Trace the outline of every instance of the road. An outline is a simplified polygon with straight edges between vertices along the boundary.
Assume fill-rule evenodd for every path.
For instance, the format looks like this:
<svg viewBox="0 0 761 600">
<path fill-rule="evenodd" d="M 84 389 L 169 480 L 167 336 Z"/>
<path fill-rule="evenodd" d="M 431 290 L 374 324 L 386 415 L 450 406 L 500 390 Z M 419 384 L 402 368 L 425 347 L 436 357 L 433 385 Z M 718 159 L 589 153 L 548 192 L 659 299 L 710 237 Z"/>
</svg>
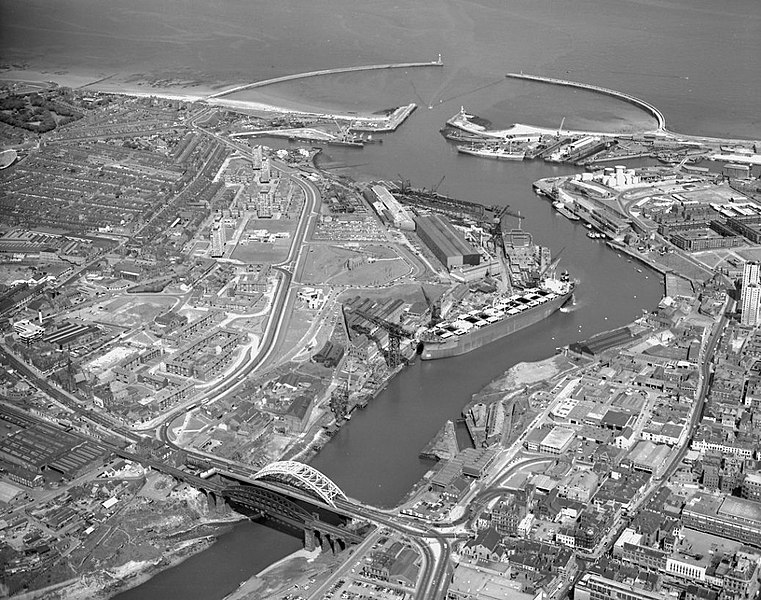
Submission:
<svg viewBox="0 0 761 600">
<path fill-rule="evenodd" d="M 102 414 L 84 406 L 83 402 L 75 396 L 51 384 L 42 374 L 15 355 L 7 346 L 0 344 L 0 352 L 14 369 L 23 375 L 37 387 L 106 434 L 116 436 L 130 442 L 138 441 L 139 436 L 126 427 L 117 423 Z"/>
<path fill-rule="evenodd" d="M 168 435 L 169 424 L 178 416 L 201 403 L 207 402 L 224 396 L 243 386 L 251 373 L 264 366 L 271 357 L 275 356 L 284 341 L 290 317 L 288 308 L 293 302 L 293 274 L 300 268 L 305 258 L 303 251 L 304 243 L 309 236 L 313 226 L 313 222 L 318 214 L 321 200 L 319 190 L 310 182 L 298 176 L 298 171 L 282 163 L 273 160 L 273 167 L 292 180 L 304 193 L 304 202 L 297 227 L 294 233 L 287 257 L 282 262 L 272 265 L 272 269 L 278 273 L 279 278 L 269 318 L 257 353 L 229 373 L 226 380 L 193 400 L 191 406 L 170 412 L 157 429 L 157 436 L 164 442 L 174 446 Z M 198 122 L 207 117 L 208 110 L 194 117 L 191 123 L 193 127 L 225 144 L 243 155 L 253 159 L 253 154 L 247 146 L 233 141 L 199 126 Z"/>
<path fill-rule="evenodd" d="M 705 346 L 701 351 L 700 382 L 690 420 L 688 434 L 673 456 L 669 465 L 661 477 L 652 479 L 650 484 L 639 500 L 629 509 L 628 513 L 633 514 L 650 501 L 673 475 L 679 467 L 689 448 L 702 416 L 706 397 L 709 389 L 712 360 L 715 349 L 727 322 L 726 310 L 729 299 L 726 300 L 722 313 L 722 317 L 712 331 Z M 606 535 L 595 551 L 583 557 L 594 561 L 608 551 L 628 524 L 625 520 L 616 524 Z"/>
</svg>

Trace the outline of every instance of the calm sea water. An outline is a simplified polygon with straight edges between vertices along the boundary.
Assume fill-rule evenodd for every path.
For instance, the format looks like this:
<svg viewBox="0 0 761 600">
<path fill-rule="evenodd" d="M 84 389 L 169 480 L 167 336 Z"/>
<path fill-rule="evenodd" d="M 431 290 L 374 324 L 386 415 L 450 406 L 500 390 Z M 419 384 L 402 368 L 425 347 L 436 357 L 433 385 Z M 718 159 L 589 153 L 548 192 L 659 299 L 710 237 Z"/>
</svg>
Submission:
<svg viewBox="0 0 761 600">
<path fill-rule="evenodd" d="M 328 67 L 435 59 L 442 52 L 445 68 L 336 76 L 275 86 L 251 97 L 340 110 L 376 110 L 412 101 L 421 106 L 408 122 L 383 143 L 360 150 L 329 148 L 320 161 L 360 179 L 407 177 L 419 186 L 432 186 L 446 175 L 439 191 L 486 204 L 508 204 L 525 216 L 524 227 L 533 232 L 537 241 L 563 253 L 563 263 L 580 281 L 576 308 L 461 358 L 415 364 L 393 380 L 379 398 L 350 421 L 312 463 L 336 481 L 350 496 L 378 504 L 394 505 L 431 465 L 416 456 L 446 419 L 455 418 L 474 392 L 515 363 L 545 357 L 561 345 L 628 322 L 656 304 L 662 291 L 660 278 L 586 237 L 584 228 L 561 217 L 530 191 L 534 179 L 572 172 L 573 168 L 530 162 L 507 164 L 459 156 L 437 131 L 461 105 L 501 126 L 519 122 L 570 128 L 638 129 L 651 127 L 651 118 L 629 105 L 593 94 L 504 79 L 505 72 L 520 71 L 589 82 L 638 95 L 663 109 L 670 129 L 696 134 L 761 138 L 761 68 L 761 4 L 756 0 L 601 0 L 421 1 L 409 3 L 346 0 L 273 2 L 236 0 L 190 3 L 186 0 L 124 0 L 115 4 L 91 0 L 5 0 L 0 6 L 0 53 L 3 62 L 103 76 L 144 74 L 196 78 L 208 83 L 251 81 Z M 251 524 L 241 524 L 207 551 L 121 595 L 120 600 L 222 598 L 242 580 L 301 545 L 298 540 Z"/>
<path fill-rule="evenodd" d="M 440 52 L 450 67 L 446 88 L 456 88 L 470 77 L 491 81 L 512 70 L 590 82 L 643 96 L 662 108 L 672 129 L 689 133 L 761 137 L 759 57 L 761 53 L 761 4 L 756 0 L 519 0 L 418 0 L 404 3 L 393 0 L 349 0 L 272 2 L 265 0 L 210 0 L 202 3 L 185 0 L 121 0 L 117 3 L 97 0 L 4 0 L 0 5 L 0 45 L 2 62 L 104 75 L 121 74 L 179 75 L 206 81 L 247 81 L 330 67 L 434 59 Z"/>
</svg>

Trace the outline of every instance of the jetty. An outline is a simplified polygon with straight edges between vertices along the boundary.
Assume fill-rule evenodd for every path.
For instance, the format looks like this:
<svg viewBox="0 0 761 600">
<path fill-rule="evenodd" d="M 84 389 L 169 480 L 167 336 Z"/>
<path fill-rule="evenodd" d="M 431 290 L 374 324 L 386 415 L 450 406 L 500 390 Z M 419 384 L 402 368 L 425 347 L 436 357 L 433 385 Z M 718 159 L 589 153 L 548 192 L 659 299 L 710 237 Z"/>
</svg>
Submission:
<svg viewBox="0 0 761 600">
<path fill-rule="evenodd" d="M 297 80 L 319 76 L 326 75 L 389 69 L 398 69 L 428 67 L 443 67 L 444 65 L 440 54 L 436 61 L 418 62 L 394 63 L 360 66 L 326 69 L 283 76 L 246 84 L 236 86 L 216 93 L 208 96 L 207 99 L 219 98 L 233 93 L 245 90 L 263 87 L 274 84 Z"/>
</svg>

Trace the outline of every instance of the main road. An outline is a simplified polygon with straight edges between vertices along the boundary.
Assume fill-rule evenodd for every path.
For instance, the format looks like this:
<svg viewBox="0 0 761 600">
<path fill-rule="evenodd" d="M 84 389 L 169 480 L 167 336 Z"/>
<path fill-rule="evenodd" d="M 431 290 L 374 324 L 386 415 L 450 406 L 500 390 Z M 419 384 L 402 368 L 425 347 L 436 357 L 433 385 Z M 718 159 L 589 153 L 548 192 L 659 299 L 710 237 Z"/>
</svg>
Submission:
<svg viewBox="0 0 761 600">
<path fill-rule="evenodd" d="M 647 489 L 631 508 L 628 512 L 632 514 L 647 504 L 677 470 L 688 450 L 702 416 L 706 397 L 709 389 L 712 360 L 715 349 L 727 322 L 726 311 L 729 297 L 722 308 L 722 315 L 719 321 L 712 330 L 705 345 L 701 350 L 700 379 L 699 388 L 696 394 L 696 401 L 693 407 L 686 435 L 683 441 L 673 456 L 669 465 L 661 476 L 653 479 Z M 608 551 L 623 530 L 627 526 L 627 522 L 622 520 L 614 525 L 604 537 L 601 544 L 591 553 L 583 557 L 595 560 Z"/>
<path fill-rule="evenodd" d="M 290 178 L 304 193 L 304 203 L 287 257 L 282 262 L 271 265 L 279 276 L 269 318 L 257 352 L 228 374 L 225 380 L 207 391 L 200 397 L 194 399 L 192 406 L 227 395 L 245 384 L 250 373 L 266 364 L 283 342 L 290 316 L 288 308 L 293 300 L 293 274 L 299 270 L 306 259 L 303 250 L 304 243 L 311 234 L 314 219 L 319 210 L 321 199 L 319 191 L 311 182 L 300 176 L 297 170 L 282 163 L 273 161 L 273 166 L 284 175 Z M 231 140 L 199 126 L 198 122 L 206 117 L 207 111 L 203 111 L 191 120 L 191 125 L 206 135 L 210 135 L 241 154 L 253 159 L 252 150 L 245 145 Z M 168 424 L 182 412 L 189 409 L 185 406 L 167 414 L 157 429 L 158 438 L 167 443 L 174 446 L 168 435 Z"/>
</svg>

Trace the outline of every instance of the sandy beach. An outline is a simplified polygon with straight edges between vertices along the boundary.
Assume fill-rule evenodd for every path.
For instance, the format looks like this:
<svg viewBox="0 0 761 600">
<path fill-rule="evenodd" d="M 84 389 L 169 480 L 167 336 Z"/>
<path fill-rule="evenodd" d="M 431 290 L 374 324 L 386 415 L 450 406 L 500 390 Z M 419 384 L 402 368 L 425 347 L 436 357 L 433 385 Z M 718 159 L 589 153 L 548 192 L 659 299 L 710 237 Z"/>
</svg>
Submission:
<svg viewBox="0 0 761 600">
<path fill-rule="evenodd" d="M 152 97 L 191 102 L 204 102 L 225 109 L 267 114 L 276 113 L 295 113 L 339 119 L 372 118 L 380 119 L 381 116 L 367 111 L 355 112 L 319 106 L 270 91 L 265 91 L 265 88 L 244 91 L 245 99 L 240 98 L 240 92 L 218 98 L 208 98 L 222 90 L 247 83 L 238 81 L 202 84 L 181 79 L 150 81 L 134 75 L 118 74 L 104 75 L 57 71 L 51 71 L 19 69 L 0 70 L 0 81 L 11 81 L 46 84 L 54 83 L 62 87 L 138 97 Z"/>
</svg>

